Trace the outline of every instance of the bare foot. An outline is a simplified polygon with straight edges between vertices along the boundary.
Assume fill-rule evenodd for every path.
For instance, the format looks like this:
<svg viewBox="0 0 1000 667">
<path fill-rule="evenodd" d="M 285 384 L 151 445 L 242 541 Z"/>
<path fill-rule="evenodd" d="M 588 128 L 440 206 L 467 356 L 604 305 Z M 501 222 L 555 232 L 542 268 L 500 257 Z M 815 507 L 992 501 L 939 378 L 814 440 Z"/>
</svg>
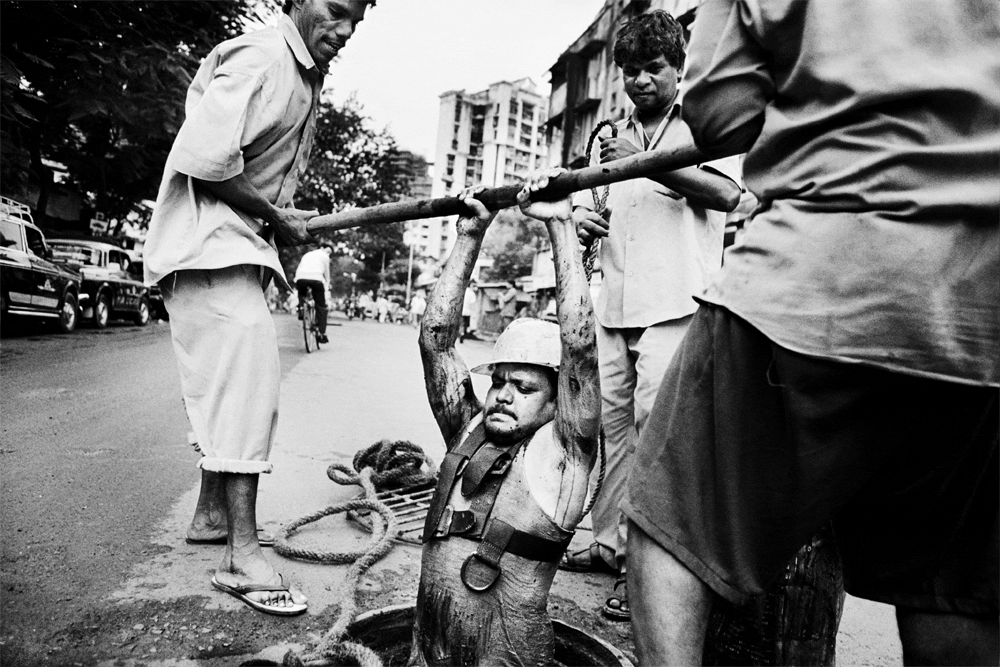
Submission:
<svg viewBox="0 0 1000 667">
<path fill-rule="evenodd" d="M 229 554 L 228 550 L 215 574 L 215 578 L 218 583 L 231 587 L 251 585 L 269 585 L 280 587 L 282 583 L 280 575 L 271 567 L 258 547 L 254 553 Z M 284 608 L 307 604 L 308 598 L 294 586 L 289 585 L 289 590 L 261 591 L 246 592 L 245 596 L 255 602 L 272 607 Z"/>
<path fill-rule="evenodd" d="M 189 541 L 200 542 L 205 542 L 219 540 L 223 540 L 227 537 L 228 525 L 224 511 L 208 511 L 203 513 L 197 511 L 187 530 L 186 537 Z"/>
</svg>

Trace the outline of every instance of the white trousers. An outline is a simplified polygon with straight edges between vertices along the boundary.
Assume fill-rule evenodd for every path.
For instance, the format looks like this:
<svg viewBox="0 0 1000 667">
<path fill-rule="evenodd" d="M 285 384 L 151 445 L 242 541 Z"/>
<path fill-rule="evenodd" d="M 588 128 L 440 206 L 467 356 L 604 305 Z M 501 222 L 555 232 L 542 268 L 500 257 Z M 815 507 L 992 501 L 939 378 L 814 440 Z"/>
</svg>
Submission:
<svg viewBox="0 0 1000 667">
<path fill-rule="evenodd" d="M 634 452 L 638 437 L 649 415 L 666 369 L 684 337 L 693 316 L 679 318 L 644 328 L 607 328 L 597 323 L 597 337 L 602 399 L 602 425 L 605 435 L 606 473 L 603 485 L 592 510 L 592 520 L 595 542 L 599 545 L 602 558 L 611 566 L 620 569 L 626 560 L 627 521 L 618 508 L 623 498 Z M 599 468 L 596 464 L 592 478 L 596 480 Z"/>
<path fill-rule="evenodd" d="M 260 266 L 238 265 L 221 269 L 177 271 L 160 281 L 166 309 L 169 314 L 172 340 L 179 367 L 185 407 L 198 444 L 204 455 L 198 466 L 207 471 L 249 474 L 270 473 L 273 465 L 267 461 L 277 428 L 280 370 L 276 332 L 262 289 Z"/>
</svg>

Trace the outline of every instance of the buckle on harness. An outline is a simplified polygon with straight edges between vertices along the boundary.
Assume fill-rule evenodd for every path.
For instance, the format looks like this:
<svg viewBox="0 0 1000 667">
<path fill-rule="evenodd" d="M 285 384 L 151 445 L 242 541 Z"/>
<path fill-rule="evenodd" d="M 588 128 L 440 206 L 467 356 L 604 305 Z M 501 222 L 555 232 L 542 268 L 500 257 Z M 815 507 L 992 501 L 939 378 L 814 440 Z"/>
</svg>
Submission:
<svg viewBox="0 0 1000 667">
<path fill-rule="evenodd" d="M 493 586 L 501 574 L 501 569 L 499 564 L 494 565 L 475 552 L 467 557 L 461 568 L 461 580 L 466 587 L 475 592 L 485 592 Z"/>
<path fill-rule="evenodd" d="M 447 505 L 444 509 L 441 520 L 434 530 L 434 537 L 444 537 L 449 534 L 454 512 L 452 505 Z"/>
<path fill-rule="evenodd" d="M 451 534 L 463 534 L 475 527 L 476 520 L 475 515 L 471 510 L 455 510 L 452 505 L 447 505 L 442 513 L 442 518 L 433 535 L 436 538 L 441 538 L 449 536 Z"/>
</svg>

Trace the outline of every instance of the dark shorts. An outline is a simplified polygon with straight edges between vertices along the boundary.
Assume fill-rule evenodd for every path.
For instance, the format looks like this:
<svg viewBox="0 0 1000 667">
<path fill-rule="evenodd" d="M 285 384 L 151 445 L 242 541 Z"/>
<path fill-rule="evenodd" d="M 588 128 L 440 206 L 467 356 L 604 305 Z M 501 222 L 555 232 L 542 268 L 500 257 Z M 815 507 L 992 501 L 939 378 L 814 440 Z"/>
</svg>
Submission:
<svg viewBox="0 0 1000 667">
<path fill-rule="evenodd" d="M 1000 390 L 920 378 L 869 367 L 804 356 L 777 346 L 750 325 L 721 307 L 702 305 L 666 375 L 636 451 L 623 510 L 631 520 L 722 597 L 737 604 L 765 590 L 803 543 L 831 519 L 844 564 L 845 588 L 853 595 L 904 607 L 974 614 L 998 612 L 998 511 L 1000 499 L 997 450 Z"/>
</svg>

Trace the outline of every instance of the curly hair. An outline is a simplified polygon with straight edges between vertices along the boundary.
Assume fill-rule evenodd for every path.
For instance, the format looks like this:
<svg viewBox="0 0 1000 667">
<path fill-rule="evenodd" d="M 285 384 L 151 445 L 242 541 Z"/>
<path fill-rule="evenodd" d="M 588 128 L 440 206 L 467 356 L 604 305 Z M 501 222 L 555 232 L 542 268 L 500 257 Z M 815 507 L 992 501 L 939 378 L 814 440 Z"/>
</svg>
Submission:
<svg viewBox="0 0 1000 667">
<path fill-rule="evenodd" d="M 625 23 L 619 30 L 613 50 L 614 60 L 617 66 L 621 67 L 628 63 L 645 63 L 663 55 L 670 66 L 682 71 L 685 61 L 685 43 L 683 29 L 679 22 L 664 10 L 655 10 L 637 16 Z"/>
<path fill-rule="evenodd" d="M 284 0 L 282 8 L 282 12 L 286 14 L 290 13 L 290 11 L 294 3 L 293 0 Z M 376 6 L 376 0 L 368 0 L 368 4 L 371 8 Z"/>
</svg>

